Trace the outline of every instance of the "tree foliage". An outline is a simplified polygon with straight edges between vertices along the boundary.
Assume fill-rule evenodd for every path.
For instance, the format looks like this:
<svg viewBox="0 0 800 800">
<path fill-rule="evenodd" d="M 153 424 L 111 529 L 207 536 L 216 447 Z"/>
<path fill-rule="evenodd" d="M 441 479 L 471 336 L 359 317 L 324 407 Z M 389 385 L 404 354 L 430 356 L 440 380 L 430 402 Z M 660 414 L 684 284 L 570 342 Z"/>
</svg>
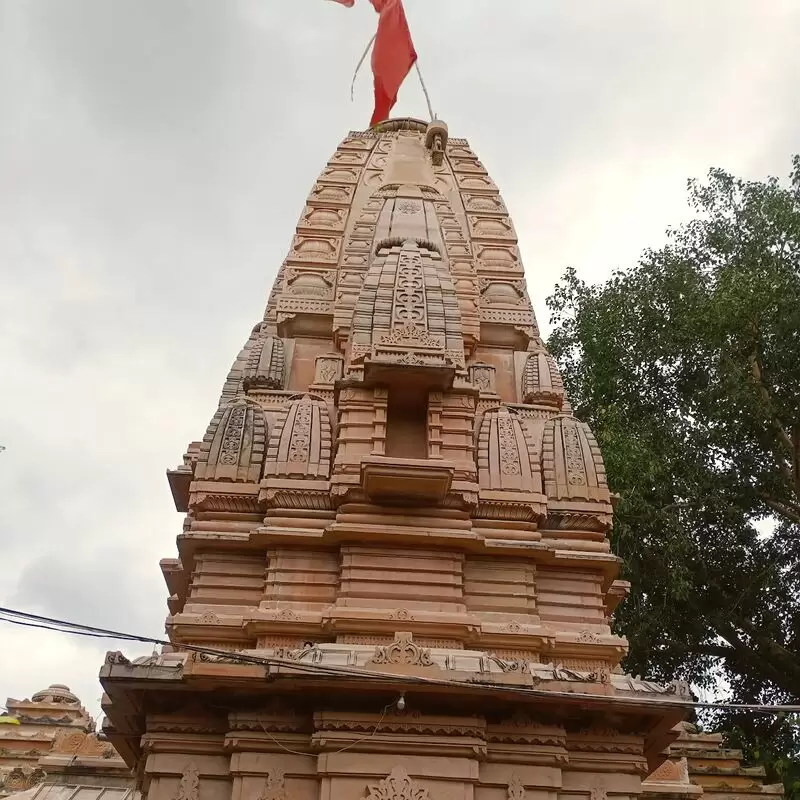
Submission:
<svg viewBox="0 0 800 800">
<path fill-rule="evenodd" d="M 634 591 L 617 613 L 617 628 L 631 640 L 627 669 L 665 679 L 681 676 L 704 688 L 720 690 L 734 701 L 762 703 L 800 702 L 800 157 L 795 157 L 789 183 L 743 181 L 721 170 L 711 170 L 707 182 L 689 182 L 689 197 L 695 212 L 692 222 L 668 232 L 667 245 L 644 253 L 638 265 L 616 272 L 604 285 L 588 286 L 569 269 L 548 302 L 554 328 L 547 345 L 561 365 L 575 413 L 590 423 L 602 447 L 612 490 L 620 494 L 613 535 L 615 552 L 621 556 Z M 783 778 L 792 779 L 800 740 L 790 718 L 747 714 L 724 719 L 731 737 Z"/>
</svg>

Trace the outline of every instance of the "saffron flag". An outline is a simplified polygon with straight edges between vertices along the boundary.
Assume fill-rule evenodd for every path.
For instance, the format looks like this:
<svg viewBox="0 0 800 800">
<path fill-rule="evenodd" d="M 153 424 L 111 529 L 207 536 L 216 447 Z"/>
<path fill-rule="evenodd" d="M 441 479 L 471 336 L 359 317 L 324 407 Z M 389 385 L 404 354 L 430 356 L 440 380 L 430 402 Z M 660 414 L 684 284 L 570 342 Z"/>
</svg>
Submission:
<svg viewBox="0 0 800 800">
<path fill-rule="evenodd" d="M 378 27 L 371 60 L 374 79 L 374 89 L 375 99 L 373 115 L 370 123 L 371 127 L 388 118 L 396 102 L 399 89 L 418 57 L 414 47 L 404 9 L 402 0 L 369 0 L 379 15 Z M 340 4 L 350 7 L 354 4 L 354 0 L 334 0 Z"/>
</svg>

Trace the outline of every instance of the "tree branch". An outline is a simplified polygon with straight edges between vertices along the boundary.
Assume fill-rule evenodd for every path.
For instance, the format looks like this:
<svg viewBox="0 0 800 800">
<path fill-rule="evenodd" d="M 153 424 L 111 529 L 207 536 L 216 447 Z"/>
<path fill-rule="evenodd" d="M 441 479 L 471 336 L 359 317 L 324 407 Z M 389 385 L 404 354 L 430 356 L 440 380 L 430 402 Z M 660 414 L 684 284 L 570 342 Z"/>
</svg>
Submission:
<svg viewBox="0 0 800 800">
<path fill-rule="evenodd" d="M 777 514 L 784 517 L 794 523 L 800 525 L 800 513 L 791 509 L 791 508 L 786 505 L 767 496 L 761 495 L 761 498 L 766 505 Z"/>
<path fill-rule="evenodd" d="M 780 441 L 794 465 L 798 464 L 798 453 L 796 444 L 786 430 L 777 415 L 771 395 L 763 380 L 763 370 L 757 353 L 754 349 L 749 358 L 752 378 L 766 408 L 769 419 Z M 800 474 L 789 466 L 784 459 L 779 459 L 778 467 L 795 493 L 800 493 Z M 756 335 L 758 335 L 756 326 L 754 326 Z"/>
</svg>

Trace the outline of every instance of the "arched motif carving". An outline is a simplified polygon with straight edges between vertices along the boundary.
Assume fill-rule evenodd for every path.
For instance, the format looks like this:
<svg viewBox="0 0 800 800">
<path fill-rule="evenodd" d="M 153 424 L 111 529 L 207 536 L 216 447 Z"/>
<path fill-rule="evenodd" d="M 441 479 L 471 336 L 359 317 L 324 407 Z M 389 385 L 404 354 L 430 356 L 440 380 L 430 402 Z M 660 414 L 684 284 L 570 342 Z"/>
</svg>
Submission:
<svg viewBox="0 0 800 800">
<path fill-rule="evenodd" d="M 269 440 L 265 470 L 265 477 L 277 476 L 298 479 L 327 480 L 330 474 L 332 432 L 328 409 L 324 401 L 305 394 L 290 403 L 276 423 Z"/>
<path fill-rule="evenodd" d="M 247 364 L 244 371 L 244 386 L 245 390 L 258 387 L 275 390 L 284 389 L 285 371 L 285 348 L 282 339 L 271 335 L 266 335 L 262 330 L 255 344 L 250 351 Z"/>
<path fill-rule="evenodd" d="M 605 469 L 599 447 L 588 425 L 571 416 L 560 415 L 547 421 L 544 425 L 542 443 L 542 471 L 548 509 L 547 528 L 555 528 L 605 531 L 610 528 L 612 513 L 611 500 L 606 478 Z"/>
<path fill-rule="evenodd" d="M 522 378 L 522 402 L 530 404 L 547 405 L 559 410 L 563 407 L 565 395 L 562 378 L 555 362 L 551 355 L 543 350 L 529 354 L 526 360 Z"/>
<path fill-rule="evenodd" d="M 214 416 L 208 428 L 201 447 L 195 472 L 195 480 L 216 480 L 240 482 L 257 482 L 261 479 L 267 435 L 267 423 L 260 405 L 241 397 L 221 407 Z"/>
</svg>

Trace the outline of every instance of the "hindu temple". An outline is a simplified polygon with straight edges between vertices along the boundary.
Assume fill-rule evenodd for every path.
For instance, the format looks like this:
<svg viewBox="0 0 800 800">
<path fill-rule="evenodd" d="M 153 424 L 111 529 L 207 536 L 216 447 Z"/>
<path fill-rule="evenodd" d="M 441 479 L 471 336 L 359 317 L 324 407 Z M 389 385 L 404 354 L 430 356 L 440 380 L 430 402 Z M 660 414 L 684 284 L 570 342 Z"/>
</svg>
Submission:
<svg viewBox="0 0 800 800">
<path fill-rule="evenodd" d="M 611 631 L 610 616 L 628 592 L 608 543 L 613 507 L 600 451 L 590 429 L 572 414 L 557 366 L 540 338 L 513 224 L 498 188 L 466 140 L 450 137 L 446 124 L 397 118 L 344 138 L 312 186 L 264 311 L 232 365 L 208 428 L 167 475 L 176 509 L 185 515 L 175 557 L 160 562 L 169 595 L 166 627 L 171 646 L 139 660 L 111 651 L 101 671 L 107 735 L 149 800 L 623 800 L 640 796 L 697 797 L 703 790 L 689 780 L 686 753 L 665 760 L 687 713 L 689 694 L 684 684 L 661 685 L 625 674 L 620 667 L 628 643 Z"/>
</svg>

